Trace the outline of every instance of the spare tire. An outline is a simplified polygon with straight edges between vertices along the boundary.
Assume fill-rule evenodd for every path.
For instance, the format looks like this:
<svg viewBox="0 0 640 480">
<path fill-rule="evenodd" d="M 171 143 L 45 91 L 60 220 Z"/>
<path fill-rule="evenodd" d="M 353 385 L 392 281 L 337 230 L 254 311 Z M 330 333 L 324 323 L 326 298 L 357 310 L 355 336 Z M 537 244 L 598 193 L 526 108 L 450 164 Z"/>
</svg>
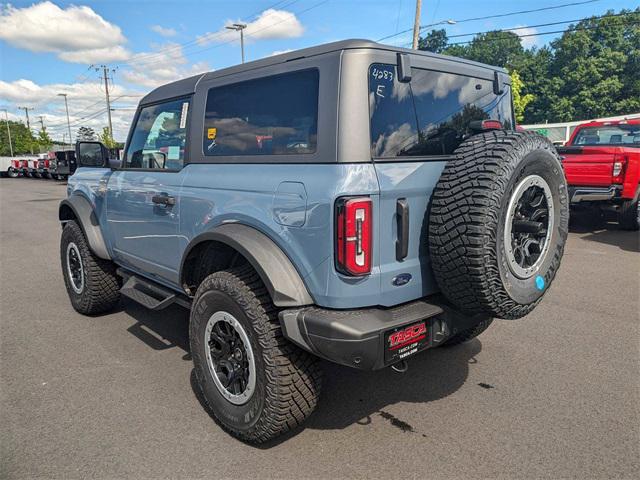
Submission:
<svg viewBox="0 0 640 480">
<path fill-rule="evenodd" d="M 433 273 L 442 292 L 450 302 L 467 314 L 485 313 L 497 318 L 510 319 L 521 318 L 533 310 L 551 284 L 560 264 L 568 232 L 569 214 L 567 188 L 560 160 L 554 147 L 544 136 L 531 132 L 494 131 L 472 136 L 461 144 L 454 153 L 454 158 L 447 162 L 433 193 L 429 216 L 428 244 Z"/>
</svg>

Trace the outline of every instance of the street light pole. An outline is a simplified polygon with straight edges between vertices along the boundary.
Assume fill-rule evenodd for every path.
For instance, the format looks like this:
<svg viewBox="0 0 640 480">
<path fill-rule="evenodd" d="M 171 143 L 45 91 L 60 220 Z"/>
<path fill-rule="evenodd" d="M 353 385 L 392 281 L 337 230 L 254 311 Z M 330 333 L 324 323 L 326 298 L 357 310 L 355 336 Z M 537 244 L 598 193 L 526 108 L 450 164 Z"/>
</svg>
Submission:
<svg viewBox="0 0 640 480">
<path fill-rule="evenodd" d="M 416 50 L 418 48 L 420 28 L 421 6 L 422 0 L 416 0 L 416 9 L 414 21 L 413 36 L 412 49 Z"/>
<path fill-rule="evenodd" d="M 69 115 L 67 99 L 67 94 L 65 93 L 59 93 L 58 96 L 63 96 L 64 98 L 66 113 L 68 127 L 69 139 L 70 148 L 73 148 L 72 141 L 72 137 L 71 132 Z"/>
<path fill-rule="evenodd" d="M 18 107 L 18 109 L 20 109 L 24 110 L 26 116 L 27 128 L 30 135 L 32 134 L 30 127 L 30 121 L 28 111 L 35 109 L 32 107 L 26 107 L 22 106 L 24 107 Z M 30 141 L 30 146 L 31 154 L 33 154 L 33 145 Z"/>
<path fill-rule="evenodd" d="M 10 148 L 10 154 L 12 158 L 13 156 L 13 152 L 12 141 L 9 123 L 8 118 L 8 113 L 6 109 L 4 109 L 5 115 L 6 124 L 7 128 L 9 144 Z"/>
<path fill-rule="evenodd" d="M 242 63 L 246 62 L 245 61 L 244 48 L 244 40 L 243 31 L 247 26 L 247 24 L 237 23 L 234 24 L 225 28 L 228 29 L 233 30 L 241 32 L 240 33 L 241 49 L 241 53 Z"/>
</svg>

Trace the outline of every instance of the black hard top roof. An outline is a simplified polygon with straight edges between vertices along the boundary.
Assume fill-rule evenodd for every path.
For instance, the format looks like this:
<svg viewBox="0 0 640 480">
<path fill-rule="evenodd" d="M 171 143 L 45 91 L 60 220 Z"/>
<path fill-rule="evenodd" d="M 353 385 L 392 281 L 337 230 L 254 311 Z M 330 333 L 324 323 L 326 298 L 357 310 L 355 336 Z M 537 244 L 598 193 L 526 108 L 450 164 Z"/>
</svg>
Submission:
<svg viewBox="0 0 640 480">
<path fill-rule="evenodd" d="M 141 99 L 141 104 L 155 103 L 162 100 L 186 95 L 194 93 L 198 82 L 202 79 L 213 79 L 246 71 L 291 61 L 299 58 L 308 57 L 339 51 L 351 49 L 373 49 L 405 53 L 409 54 L 446 59 L 450 61 L 459 62 L 500 71 L 507 72 L 499 67 L 493 67 L 480 63 L 456 57 L 441 55 L 429 52 L 386 45 L 363 39 L 350 39 L 320 45 L 284 53 L 237 65 L 193 76 L 158 87 Z"/>
</svg>

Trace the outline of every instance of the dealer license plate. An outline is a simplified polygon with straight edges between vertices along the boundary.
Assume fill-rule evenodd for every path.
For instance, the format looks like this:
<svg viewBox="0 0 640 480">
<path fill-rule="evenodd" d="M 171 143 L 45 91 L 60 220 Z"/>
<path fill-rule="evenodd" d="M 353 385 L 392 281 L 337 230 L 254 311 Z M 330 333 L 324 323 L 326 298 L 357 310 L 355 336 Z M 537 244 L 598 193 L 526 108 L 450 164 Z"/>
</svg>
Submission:
<svg viewBox="0 0 640 480">
<path fill-rule="evenodd" d="M 426 320 L 412 324 L 398 327 L 385 333 L 385 363 L 394 363 L 404 359 L 424 349 L 428 346 L 428 328 Z"/>
</svg>

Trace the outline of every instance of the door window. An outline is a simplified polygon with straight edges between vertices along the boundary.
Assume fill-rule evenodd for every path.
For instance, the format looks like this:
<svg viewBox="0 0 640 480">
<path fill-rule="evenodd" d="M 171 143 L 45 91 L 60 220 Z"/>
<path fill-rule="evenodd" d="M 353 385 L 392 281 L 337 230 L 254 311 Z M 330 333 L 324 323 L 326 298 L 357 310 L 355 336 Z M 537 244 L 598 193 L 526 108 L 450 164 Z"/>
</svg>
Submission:
<svg viewBox="0 0 640 480">
<path fill-rule="evenodd" d="M 143 107 L 140 111 L 126 155 L 125 164 L 126 168 L 139 169 L 178 170 L 183 167 L 184 163 L 187 129 L 187 119 L 189 108 L 189 99 L 180 99 L 164 103 Z"/>
</svg>

